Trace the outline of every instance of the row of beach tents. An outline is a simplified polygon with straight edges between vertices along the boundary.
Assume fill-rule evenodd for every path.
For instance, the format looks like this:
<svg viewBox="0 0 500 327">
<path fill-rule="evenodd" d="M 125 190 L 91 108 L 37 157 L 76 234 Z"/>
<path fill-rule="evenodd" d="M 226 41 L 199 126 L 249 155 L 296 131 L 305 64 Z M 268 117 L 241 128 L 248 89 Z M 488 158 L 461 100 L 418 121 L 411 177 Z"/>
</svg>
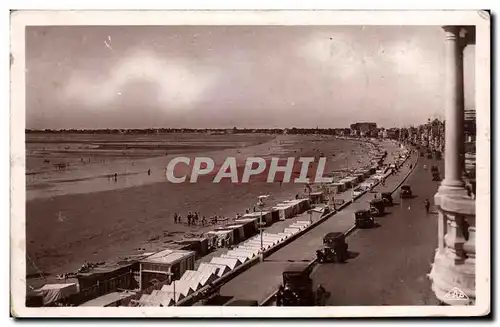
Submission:
<svg viewBox="0 0 500 327">
<path fill-rule="evenodd" d="M 236 245 L 225 253 L 213 258 L 208 262 L 201 262 L 196 270 L 187 270 L 179 280 L 175 280 L 171 284 L 162 286 L 161 290 L 154 290 L 149 294 L 143 294 L 138 302 L 138 306 L 171 306 L 186 299 L 207 286 L 222 278 L 250 260 L 257 260 L 262 247 L 264 251 L 268 250 L 300 232 L 311 224 L 310 220 L 304 221 L 296 221 L 279 233 L 262 232 L 262 240 L 260 235 L 256 235 L 259 229 L 260 218 L 262 214 L 262 225 L 269 226 L 279 220 L 289 219 L 310 209 L 311 205 L 310 199 L 297 199 L 281 202 L 269 210 L 249 213 L 225 226 L 217 228 L 207 233 L 213 238 L 217 239 L 221 246 Z M 372 176 L 380 164 L 370 168 L 360 169 L 339 181 L 327 186 L 334 189 L 337 194 L 359 185 L 370 189 L 380 181 Z M 384 158 L 387 153 L 379 153 L 380 158 Z"/>
</svg>

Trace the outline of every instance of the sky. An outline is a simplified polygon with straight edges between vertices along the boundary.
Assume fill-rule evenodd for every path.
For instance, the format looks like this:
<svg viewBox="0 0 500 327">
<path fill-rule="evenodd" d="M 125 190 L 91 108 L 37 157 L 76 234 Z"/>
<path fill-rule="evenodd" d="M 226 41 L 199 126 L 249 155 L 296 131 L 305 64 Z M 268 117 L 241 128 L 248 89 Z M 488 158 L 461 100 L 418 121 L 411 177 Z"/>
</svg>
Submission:
<svg viewBox="0 0 500 327">
<path fill-rule="evenodd" d="M 347 127 L 353 122 L 370 121 L 384 127 L 407 126 L 425 123 L 429 117 L 444 117 L 444 99 L 445 35 L 440 26 L 47 26 L 26 28 L 26 128 L 38 129 L 101 128 L 224 128 Z M 465 108 L 474 108 L 474 47 L 467 47 L 464 55 Z"/>
</svg>

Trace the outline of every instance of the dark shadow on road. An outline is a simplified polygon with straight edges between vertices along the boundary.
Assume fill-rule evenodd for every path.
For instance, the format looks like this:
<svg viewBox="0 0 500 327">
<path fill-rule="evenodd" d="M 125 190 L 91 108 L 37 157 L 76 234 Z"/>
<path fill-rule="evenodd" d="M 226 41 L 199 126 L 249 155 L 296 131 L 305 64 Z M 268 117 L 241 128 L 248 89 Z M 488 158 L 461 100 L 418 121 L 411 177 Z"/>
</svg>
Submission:
<svg viewBox="0 0 500 327">
<path fill-rule="evenodd" d="M 359 256 L 359 252 L 348 251 L 348 260 L 354 259 L 358 257 Z"/>
<path fill-rule="evenodd" d="M 226 296 L 218 295 L 208 299 L 205 303 L 205 305 L 210 306 L 221 306 L 225 304 L 234 298 L 233 296 Z"/>
</svg>

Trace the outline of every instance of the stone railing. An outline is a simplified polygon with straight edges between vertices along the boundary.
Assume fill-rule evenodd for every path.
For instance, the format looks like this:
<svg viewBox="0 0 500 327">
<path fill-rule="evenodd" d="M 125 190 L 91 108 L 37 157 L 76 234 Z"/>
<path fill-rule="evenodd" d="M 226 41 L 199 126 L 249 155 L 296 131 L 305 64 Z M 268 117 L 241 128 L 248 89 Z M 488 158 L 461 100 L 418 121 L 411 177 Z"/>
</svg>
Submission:
<svg viewBox="0 0 500 327">
<path fill-rule="evenodd" d="M 444 304 L 453 305 L 475 304 L 475 201 L 469 197 L 465 196 L 454 196 L 437 193 L 435 199 L 439 214 L 438 229 L 439 242 L 432 270 L 429 276 L 433 283 L 432 287 L 439 301 Z M 455 288 L 466 295 L 459 298 L 450 295 Z"/>
</svg>

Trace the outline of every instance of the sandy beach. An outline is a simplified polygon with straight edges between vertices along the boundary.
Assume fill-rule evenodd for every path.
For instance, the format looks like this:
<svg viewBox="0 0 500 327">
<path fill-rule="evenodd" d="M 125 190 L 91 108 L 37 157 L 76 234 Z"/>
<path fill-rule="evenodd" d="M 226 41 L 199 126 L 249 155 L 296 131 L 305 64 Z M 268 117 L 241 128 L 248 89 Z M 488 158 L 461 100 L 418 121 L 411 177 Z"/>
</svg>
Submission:
<svg viewBox="0 0 500 327">
<path fill-rule="evenodd" d="M 122 159 L 101 167 L 89 166 L 77 170 L 75 178 L 71 173 L 46 172 L 42 182 L 51 185 L 45 192 L 32 181 L 28 188 L 26 227 L 27 237 L 27 274 L 35 274 L 41 271 L 52 276 L 56 274 L 75 271 L 86 261 L 105 261 L 132 254 L 140 247 L 150 251 L 155 250 L 169 240 L 180 238 L 187 232 L 202 232 L 209 227 L 189 227 L 184 224 L 174 224 L 173 214 L 177 212 L 185 218 L 188 211 L 195 211 L 206 217 L 217 215 L 225 217 L 233 217 L 254 206 L 260 194 L 270 194 L 269 205 L 294 197 L 296 193 L 304 192 L 304 184 L 268 183 L 263 180 L 256 180 L 249 184 L 232 184 L 226 179 L 218 184 L 212 183 L 210 176 L 200 179 L 198 183 L 171 184 L 165 181 L 164 171 L 168 158 L 160 157 L 137 159 Z M 269 157 L 314 156 L 323 153 L 327 158 L 325 173 L 342 168 L 361 166 L 369 162 L 369 152 L 374 146 L 369 143 L 323 136 L 280 135 L 276 137 L 268 137 L 263 143 L 249 141 L 250 145 L 219 150 L 184 153 L 189 157 L 203 155 L 211 156 L 219 165 L 228 155 L 240 158 L 251 156 Z M 120 176 L 116 182 L 99 177 L 104 171 L 119 170 Z M 53 181 L 47 180 L 52 173 Z M 74 180 L 59 182 L 58 179 Z M 147 174 L 148 169 L 152 170 L 152 175 Z"/>
</svg>

